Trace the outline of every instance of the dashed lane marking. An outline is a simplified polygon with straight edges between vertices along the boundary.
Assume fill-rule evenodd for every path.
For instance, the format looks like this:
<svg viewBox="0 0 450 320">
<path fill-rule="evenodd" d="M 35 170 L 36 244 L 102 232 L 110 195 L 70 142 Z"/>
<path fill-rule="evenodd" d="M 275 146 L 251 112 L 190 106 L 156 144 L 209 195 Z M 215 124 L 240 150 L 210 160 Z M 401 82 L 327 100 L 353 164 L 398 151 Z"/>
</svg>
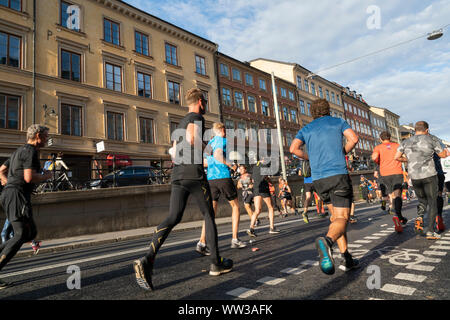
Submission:
<svg viewBox="0 0 450 320">
<path fill-rule="evenodd" d="M 300 263 L 303 265 L 313 266 L 317 266 L 320 264 L 318 263 L 320 262 L 311 260 L 307 260 Z"/>
<path fill-rule="evenodd" d="M 288 268 L 280 271 L 283 273 L 294 275 L 300 275 L 302 273 L 306 272 L 307 270 L 308 269 L 298 268 Z"/>
<path fill-rule="evenodd" d="M 373 236 L 386 236 L 389 234 L 385 233 L 374 233 Z"/>
<path fill-rule="evenodd" d="M 400 273 L 395 276 L 395 279 L 402 280 L 410 281 L 415 282 L 422 282 L 428 277 L 421 275 L 412 274 L 404 273 Z"/>
<path fill-rule="evenodd" d="M 348 244 L 347 247 L 350 248 L 359 248 L 363 246 L 360 244 Z"/>
<path fill-rule="evenodd" d="M 424 257 L 426 258 L 422 261 L 424 262 L 433 263 L 440 263 L 441 261 L 441 259 L 435 258 Z"/>
<path fill-rule="evenodd" d="M 357 240 L 353 242 L 358 243 L 367 244 L 373 242 L 369 240 Z"/>
<path fill-rule="evenodd" d="M 450 246 L 449 246 L 434 245 L 429 247 L 432 249 L 446 250 L 450 250 Z"/>
<path fill-rule="evenodd" d="M 450 241 L 445 241 L 439 240 L 434 243 L 441 244 L 450 245 Z"/>
<path fill-rule="evenodd" d="M 420 271 L 425 271 L 429 272 L 433 271 L 435 267 L 433 266 L 424 265 L 416 264 L 406 265 L 406 269 Z"/>
<path fill-rule="evenodd" d="M 399 294 L 404 295 L 412 295 L 416 290 L 415 288 L 404 286 L 395 285 L 391 284 L 385 284 L 380 290 L 391 293 Z"/>
<path fill-rule="evenodd" d="M 388 224 L 385 224 L 381 225 L 381 227 L 385 227 L 389 225 Z"/>
<path fill-rule="evenodd" d="M 235 289 L 226 293 L 228 295 L 235 296 L 235 297 L 244 299 L 249 297 L 253 295 L 258 293 L 259 291 L 241 287 L 236 289 Z"/>
<path fill-rule="evenodd" d="M 374 236 L 367 236 L 363 238 L 365 239 L 372 240 L 376 240 L 380 239 L 380 237 Z"/>
<path fill-rule="evenodd" d="M 428 255 L 443 256 L 444 256 L 448 253 L 447 252 L 437 251 L 424 251 L 423 254 Z"/>
<path fill-rule="evenodd" d="M 286 280 L 287 279 L 282 278 L 266 277 L 263 278 L 256 281 L 260 283 L 262 283 L 268 285 L 274 286 Z"/>
</svg>

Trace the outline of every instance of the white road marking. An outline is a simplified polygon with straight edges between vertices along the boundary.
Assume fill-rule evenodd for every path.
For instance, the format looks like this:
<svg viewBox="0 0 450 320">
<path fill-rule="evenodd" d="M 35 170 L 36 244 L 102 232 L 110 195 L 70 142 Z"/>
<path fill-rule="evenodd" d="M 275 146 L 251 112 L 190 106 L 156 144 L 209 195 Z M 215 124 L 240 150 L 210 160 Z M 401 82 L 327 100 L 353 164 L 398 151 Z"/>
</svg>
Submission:
<svg viewBox="0 0 450 320">
<path fill-rule="evenodd" d="M 385 227 L 389 225 L 388 224 L 385 224 L 381 225 L 381 227 Z"/>
<path fill-rule="evenodd" d="M 363 246 L 360 244 L 348 244 L 347 247 L 350 248 L 359 248 Z"/>
<path fill-rule="evenodd" d="M 385 299 L 375 298 L 370 298 L 367 300 L 383 300 Z"/>
<path fill-rule="evenodd" d="M 394 232 L 395 231 L 387 230 L 383 230 L 379 232 L 389 234 Z"/>
<path fill-rule="evenodd" d="M 444 256 L 448 253 L 447 252 L 435 251 L 424 251 L 423 254 L 428 255 Z"/>
<path fill-rule="evenodd" d="M 434 243 L 441 244 L 450 245 L 450 241 L 445 241 L 439 240 Z"/>
<path fill-rule="evenodd" d="M 358 243 L 367 244 L 373 242 L 369 240 L 357 240 L 353 242 Z"/>
<path fill-rule="evenodd" d="M 426 276 L 411 274 L 404 273 L 400 273 L 395 276 L 395 279 L 410 281 L 415 282 L 422 282 L 427 278 Z"/>
<path fill-rule="evenodd" d="M 253 295 L 258 293 L 259 291 L 241 287 L 236 289 L 235 289 L 226 293 L 228 295 L 229 295 L 244 299 L 249 297 Z"/>
<path fill-rule="evenodd" d="M 283 273 L 295 275 L 300 275 L 302 273 L 307 271 L 307 269 L 299 268 L 288 268 L 280 271 Z"/>
<path fill-rule="evenodd" d="M 371 236 L 368 236 L 364 237 L 364 239 L 375 240 L 381 239 L 379 238 L 381 237 Z"/>
<path fill-rule="evenodd" d="M 446 250 L 450 250 L 450 246 L 445 246 L 437 245 L 433 245 L 435 246 L 430 246 L 431 249 Z"/>
<path fill-rule="evenodd" d="M 271 285 L 273 286 L 278 284 L 286 280 L 283 278 L 265 277 L 264 278 L 257 280 L 257 282 L 262 283 L 267 285 Z"/>
<path fill-rule="evenodd" d="M 307 260 L 300 263 L 303 265 L 313 266 L 317 266 L 320 264 L 318 263 L 320 262 L 311 260 Z"/>
<path fill-rule="evenodd" d="M 391 284 L 386 284 L 380 289 L 383 291 L 397 294 L 408 295 L 412 295 L 415 291 L 417 289 L 411 287 L 395 285 Z"/>
<path fill-rule="evenodd" d="M 426 257 L 425 258 L 423 262 L 434 263 L 440 263 L 441 261 L 441 259 L 436 258 L 432 258 Z"/>
<path fill-rule="evenodd" d="M 406 265 L 406 269 L 420 271 L 425 271 L 429 272 L 433 271 L 435 267 L 433 266 L 424 265 L 416 264 Z"/>
<path fill-rule="evenodd" d="M 373 236 L 386 236 L 389 234 L 385 233 L 374 233 Z"/>
</svg>

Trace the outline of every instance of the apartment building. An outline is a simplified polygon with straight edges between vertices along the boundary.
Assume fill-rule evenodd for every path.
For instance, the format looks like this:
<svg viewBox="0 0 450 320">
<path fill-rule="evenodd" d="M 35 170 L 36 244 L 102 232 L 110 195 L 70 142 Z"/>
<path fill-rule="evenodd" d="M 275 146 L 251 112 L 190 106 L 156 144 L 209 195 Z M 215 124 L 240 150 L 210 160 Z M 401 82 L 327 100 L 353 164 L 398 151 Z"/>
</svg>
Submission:
<svg viewBox="0 0 450 320">
<path fill-rule="evenodd" d="M 371 108 L 369 115 L 372 127 L 373 136 L 375 139 L 375 143 L 378 144 L 380 143 L 380 135 L 382 132 L 387 130 L 387 128 L 386 119 L 378 114 L 374 113 Z"/>
<path fill-rule="evenodd" d="M 208 100 L 208 109 L 205 118 L 208 126 L 219 119 L 218 91 L 215 64 L 215 56 L 218 46 L 214 43 L 118 0 L 52 0 L 38 1 L 37 10 L 33 14 L 33 0 L 0 1 L 0 118 L 0 156 L 7 157 L 14 149 L 25 141 L 25 130 L 33 123 L 47 124 L 54 144 L 42 152 L 63 151 L 68 164 L 88 163 L 93 158 L 104 157 L 108 154 L 124 155 L 137 159 L 169 159 L 170 135 L 187 111 L 184 95 L 192 87 L 201 88 Z M 104 141 L 104 152 L 97 154 L 96 143 Z M 36 25 L 32 24 L 34 14 L 36 18 Z M 34 27 L 36 40 L 33 45 Z"/>
<path fill-rule="evenodd" d="M 401 141 L 400 128 L 400 124 L 399 122 L 400 116 L 385 108 L 380 108 L 372 106 L 370 108 L 372 112 L 386 119 L 387 130 L 391 133 L 391 140 L 395 142 L 400 143 Z"/>
</svg>

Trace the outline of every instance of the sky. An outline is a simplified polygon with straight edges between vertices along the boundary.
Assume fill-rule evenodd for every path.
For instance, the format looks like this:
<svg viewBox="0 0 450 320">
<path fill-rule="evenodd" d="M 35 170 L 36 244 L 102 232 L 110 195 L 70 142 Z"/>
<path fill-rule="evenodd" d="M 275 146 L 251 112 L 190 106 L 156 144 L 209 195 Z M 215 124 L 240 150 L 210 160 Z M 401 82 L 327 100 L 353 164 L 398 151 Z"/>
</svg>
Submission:
<svg viewBox="0 0 450 320">
<path fill-rule="evenodd" d="M 450 142 L 450 25 L 450 0 L 410 0 L 406 1 L 394 0 L 212 0 L 124 0 L 129 4 L 193 33 L 217 43 L 220 51 L 241 61 L 263 58 L 297 63 L 330 81 L 334 81 L 361 94 L 368 104 L 388 109 L 399 115 L 401 125 L 424 120 L 430 124 L 430 132 L 445 140 Z M 334 68 L 330 67 L 403 42 L 407 43 Z M 445 26 L 444 34 L 440 39 L 432 41 L 426 39 L 426 34 Z"/>
</svg>

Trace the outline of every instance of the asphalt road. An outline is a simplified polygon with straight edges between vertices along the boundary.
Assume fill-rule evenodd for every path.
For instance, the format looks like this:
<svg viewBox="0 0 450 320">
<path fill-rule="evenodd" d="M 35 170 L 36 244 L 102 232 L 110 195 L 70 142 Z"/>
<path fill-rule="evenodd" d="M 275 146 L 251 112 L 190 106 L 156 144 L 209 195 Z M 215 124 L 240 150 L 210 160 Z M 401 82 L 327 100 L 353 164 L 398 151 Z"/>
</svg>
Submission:
<svg viewBox="0 0 450 320">
<path fill-rule="evenodd" d="M 254 243 L 243 249 L 230 249 L 231 225 L 222 225 L 218 227 L 220 251 L 222 256 L 233 259 L 234 265 L 232 272 L 216 277 L 208 276 L 209 259 L 194 252 L 200 229 L 173 232 L 162 247 L 156 259 L 153 281 L 156 290 L 151 292 L 143 291 L 136 283 L 132 265 L 133 260 L 142 256 L 148 247 L 149 239 L 134 240 L 67 251 L 14 259 L 1 273 L 0 278 L 15 284 L 11 287 L 0 291 L 0 299 L 7 300 L 38 299 L 61 300 L 135 300 L 223 300 L 227 301 L 284 300 L 371 300 L 376 299 L 389 300 L 450 299 L 450 231 L 445 231 L 443 240 L 432 241 L 416 236 L 413 230 L 417 203 L 404 204 L 404 215 L 410 220 L 403 233 L 397 234 L 393 229 L 392 216 L 382 213 L 377 205 L 358 208 L 356 214 L 359 222 L 348 226 L 348 236 L 351 252 L 361 259 L 361 268 L 346 273 L 340 270 L 331 276 L 324 275 L 317 265 L 318 259 L 313 240 L 326 233 L 329 223 L 328 219 L 321 219 L 311 212 L 311 222 L 307 225 L 299 217 L 277 218 L 275 223 L 282 232 L 276 235 L 268 235 L 268 220 L 263 220 L 261 226 L 256 229 L 258 236 Z M 447 205 L 444 215 L 445 224 L 450 226 L 450 210 Z M 242 240 L 249 241 L 245 231 L 247 222 L 240 227 Z M 72 270 L 80 270 L 79 275 Z M 256 252 L 251 248 L 260 248 Z"/>
</svg>

